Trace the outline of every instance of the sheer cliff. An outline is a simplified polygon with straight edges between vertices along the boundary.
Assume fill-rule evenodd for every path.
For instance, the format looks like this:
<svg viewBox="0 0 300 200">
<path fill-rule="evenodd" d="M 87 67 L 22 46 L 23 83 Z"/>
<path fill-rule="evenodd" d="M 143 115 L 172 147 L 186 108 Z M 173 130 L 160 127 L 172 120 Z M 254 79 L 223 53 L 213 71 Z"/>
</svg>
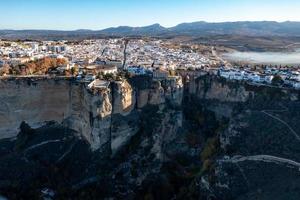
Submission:
<svg viewBox="0 0 300 200">
<path fill-rule="evenodd" d="M 217 137 L 219 141 L 218 152 L 209 160 L 214 160 L 206 174 L 196 178 L 202 184 L 197 188 L 208 196 L 217 199 L 299 199 L 298 189 L 299 181 L 299 162 L 300 158 L 298 154 L 299 146 L 299 126 L 297 122 L 300 116 L 300 104 L 299 99 L 300 95 L 299 91 L 285 88 L 269 87 L 258 85 L 254 85 L 238 81 L 229 81 L 213 76 L 203 76 L 205 77 L 195 78 L 189 85 L 189 92 L 199 100 L 202 106 L 213 112 L 218 121 L 222 123 L 222 128 L 217 133 Z"/>
<path fill-rule="evenodd" d="M 137 76 L 128 80 L 111 82 L 109 88 L 89 90 L 84 83 L 78 83 L 71 80 L 4 80 L 0 82 L 0 98 L 3 103 L 0 114 L 1 132 L 2 138 L 17 137 L 13 139 L 0 139 L 0 162 L 5 164 L 0 165 L 0 194 L 13 199 L 33 199 L 44 194 L 45 188 L 55 193 L 53 199 L 106 199 L 229 199 L 299 199 L 299 142 L 300 96 L 299 91 L 281 88 L 255 85 L 243 82 L 226 80 L 213 75 L 199 76 L 190 76 L 189 79 L 176 77 L 165 80 L 154 80 L 150 77 Z M 18 129 L 22 121 L 26 121 L 32 128 L 23 125 Z"/>
<path fill-rule="evenodd" d="M 72 80 L 38 79 L 28 79 L 6 80 L 0 80 L 0 101 L 2 104 L 0 112 L 0 138 L 6 138 L 15 137 L 18 133 L 18 129 L 22 121 L 24 121 L 33 127 L 38 127 L 48 121 L 55 121 L 77 132 L 79 136 L 85 138 L 91 145 L 92 149 L 97 150 L 107 143 L 112 144 L 112 148 L 115 150 L 133 135 L 135 134 L 138 128 L 137 117 L 132 117 L 137 114 L 137 109 L 140 109 L 147 105 L 156 105 L 163 104 L 166 98 L 175 100 L 177 99 L 181 100 L 180 93 L 179 96 L 174 98 L 169 95 L 173 92 L 169 91 L 166 94 L 159 81 L 151 82 L 149 88 L 135 90 L 127 81 L 120 81 L 112 82 L 109 87 L 100 89 L 88 89 L 87 84 L 83 83 L 79 83 Z M 168 89 L 172 88 L 173 91 L 180 91 L 177 86 L 169 85 Z"/>
<path fill-rule="evenodd" d="M 0 138 L 16 136 L 18 132 L 18 128 L 22 121 L 27 121 L 32 126 L 38 126 L 45 121 L 52 120 L 62 122 L 71 112 L 69 101 L 69 93 L 70 83 L 67 81 L 58 81 L 45 79 L 36 81 L 19 79 L 20 80 L 0 80 L 0 100 L 1 104 L 0 109 Z"/>
</svg>

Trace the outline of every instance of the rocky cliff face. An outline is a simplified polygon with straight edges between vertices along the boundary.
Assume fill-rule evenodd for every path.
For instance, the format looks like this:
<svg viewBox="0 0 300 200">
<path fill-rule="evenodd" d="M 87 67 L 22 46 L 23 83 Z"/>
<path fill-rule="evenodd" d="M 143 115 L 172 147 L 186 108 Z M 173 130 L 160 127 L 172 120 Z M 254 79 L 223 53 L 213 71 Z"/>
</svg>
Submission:
<svg viewBox="0 0 300 200">
<path fill-rule="evenodd" d="M 152 83 L 152 87 L 139 90 L 135 88 L 126 81 L 119 81 L 111 83 L 111 87 L 104 89 L 89 90 L 84 83 L 77 83 L 71 80 L 38 79 L 40 80 L 18 79 L 20 80 L 2 80 L 0 83 L 0 101 L 2 104 L 0 112 L 0 138 L 15 137 L 18 132 L 18 128 L 22 121 L 26 121 L 31 126 L 38 126 L 47 121 L 55 121 L 63 124 L 67 127 L 74 130 L 91 144 L 92 149 L 96 150 L 100 149 L 106 145 L 111 144 L 113 150 L 116 150 L 138 131 L 138 119 L 133 115 L 137 115 L 136 108 L 142 108 L 147 105 L 156 105 L 163 104 L 167 98 L 164 90 L 158 81 Z M 137 97 L 136 92 L 141 95 Z"/>
<path fill-rule="evenodd" d="M 210 158 L 215 160 L 207 174 L 197 178 L 201 183 L 199 189 L 204 193 L 217 199 L 269 199 L 273 198 L 280 199 L 291 199 L 300 197 L 294 191 L 300 189 L 294 185 L 299 185 L 299 167 L 298 163 L 300 159 L 298 152 L 300 130 L 298 124 L 299 116 L 299 91 L 274 87 L 258 86 L 236 81 L 227 81 L 217 77 L 211 76 L 205 76 L 196 79 L 190 83 L 190 91 L 201 103 L 201 104 L 214 113 L 218 120 L 227 127 L 222 129 L 216 135 L 220 141 L 219 153 Z"/>
<path fill-rule="evenodd" d="M 125 116 L 129 114 L 135 107 L 136 101 L 136 99 L 133 87 L 126 81 L 117 81 L 119 82 L 115 82 L 114 87 L 113 95 L 114 97 L 113 101 L 114 105 L 114 114 L 120 114 Z"/>
<path fill-rule="evenodd" d="M 97 150 L 102 147 L 110 141 L 110 129 L 111 125 L 112 105 L 112 101 L 111 92 L 109 88 L 102 90 L 91 91 L 87 90 L 85 85 L 81 84 L 77 85 L 75 83 L 75 86 L 69 89 L 69 104 L 71 108 L 71 112 L 69 116 L 65 119 L 63 124 L 67 127 L 77 132 L 88 141 L 91 145 L 92 149 Z"/>
<path fill-rule="evenodd" d="M 1 104 L 0 109 L 0 138 L 17 136 L 18 128 L 22 121 L 27 121 L 32 126 L 38 126 L 45 121 L 53 120 L 61 122 L 71 114 L 71 108 L 69 99 L 70 83 L 67 81 L 43 80 L 34 81 L 28 80 L 2 80 L 0 83 L 0 100 Z"/>
<path fill-rule="evenodd" d="M 212 76 L 207 76 L 203 77 L 197 78 L 194 80 L 192 80 L 190 85 L 189 86 L 190 92 L 191 94 L 195 94 L 198 98 L 202 99 L 211 100 L 217 100 L 221 102 L 245 102 L 248 100 L 252 93 L 251 91 L 247 91 L 245 87 L 241 83 L 237 82 L 231 82 Z"/>
<path fill-rule="evenodd" d="M 143 86 L 138 86 L 137 91 L 138 91 L 137 96 L 137 106 L 138 108 L 142 108 L 146 106 L 147 105 L 160 105 L 166 103 L 166 101 L 174 105 L 181 106 L 181 105 L 183 98 L 184 88 L 181 77 L 177 77 L 175 78 L 170 80 L 166 80 L 158 81 L 160 80 L 155 80 Z M 139 85 L 140 83 L 135 81 L 134 85 Z"/>
<path fill-rule="evenodd" d="M 13 198 L 12 188 L 25 190 L 21 193 L 29 198 L 40 196 L 38 189 L 49 187 L 54 190 L 58 198 L 83 199 L 81 198 L 98 199 L 112 198 L 119 199 L 265 199 L 299 199 L 299 143 L 300 95 L 298 91 L 279 88 L 253 85 L 241 82 L 232 82 L 213 76 L 198 76 L 183 85 L 180 77 L 166 80 L 153 80 L 148 77 L 135 77 L 127 81 L 115 82 L 106 90 L 88 90 L 84 84 L 67 81 L 41 80 L 29 85 L 24 79 L 18 87 L 15 81 L 1 82 L 2 87 L 15 88 L 16 93 L 5 88 L 0 96 L 4 102 L 16 102 L 21 105 L 4 105 L 0 120 L 7 129 L 16 130 L 5 119 L 4 110 L 9 112 L 12 120 L 20 119 L 16 126 L 23 120 L 33 124 L 41 122 L 33 114 L 38 112 L 33 104 L 18 102 L 15 97 L 23 98 L 21 91 L 27 91 L 30 96 L 22 102 L 31 102 L 34 98 L 37 106 L 44 102 L 49 106 L 40 106 L 45 121 L 54 119 L 65 126 L 54 124 L 37 129 L 23 140 L 19 133 L 16 141 L 0 140 L 0 163 L 8 163 L 0 166 L 0 193 Z M 29 188 L 17 180 L 20 174 L 28 174 L 25 182 L 39 181 L 34 185 L 28 184 Z M 56 87 L 48 97 L 52 101 L 43 101 L 39 94 L 46 95 L 45 87 Z M 29 113 L 25 115 L 14 114 L 12 106 Z M 54 117 L 46 112 L 62 114 Z M 50 182 L 45 184 L 45 175 Z M 39 174 L 43 175 L 41 179 L 37 179 Z M 16 166 L 27 166 L 20 169 Z M 11 179 L 16 182 L 6 181 Z M 74 131 L 68 132 L 69 128 Z"/>
</svg>

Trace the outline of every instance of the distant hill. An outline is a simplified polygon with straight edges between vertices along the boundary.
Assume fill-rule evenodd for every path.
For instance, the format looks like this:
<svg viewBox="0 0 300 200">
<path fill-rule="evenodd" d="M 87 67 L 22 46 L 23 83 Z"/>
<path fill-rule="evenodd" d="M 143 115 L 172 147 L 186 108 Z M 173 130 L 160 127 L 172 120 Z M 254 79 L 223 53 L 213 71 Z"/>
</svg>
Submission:
<svg viewBox="0 0 300 200">
<path fill-rule="evenodd" d="M 157 23 L 149 26 L 139 27 L 135 27 L 123 26 L 96 31 L 82 29 L 74 31 L 65 31 L 43 30 L 0 30 L 0 38 L 5 39 L 40 39 L 47 38 L 51 39 L 55 38 L 60 39 L 66 39 L 73 38 L 77 39 L 86 38 L 95 38 L 111 36 L 153 36 L 157 37 L 188 36 L 198 37 L 202 36 L 219 35 L 233 35 L 256 36 L 300 36 L 300 22 L 292 22 L 288 21 L 279 23 L 274 21 L 251 21 L 231 22 L 211 23 L 200 21 L 201 22 L 183 23 L 171 28 L 166 28 Z"/>
<path fill-rule="evenodd" d="M 53 40 L 74 39 L 84 39 L 93 38 L 104 37 L 102 34 L 97 31 L 85 30 L 81 29 L 81 30 L 70 31 L 50 30 L 0 30 L 0 39 L 16 39 L 27 40 L 25 39 L 32 40 Z"/>
<path fill-rule="evenodd" d="M 153 24 L 153 25 L 141 27 L 136 27 L 122 26 L 114 28 L 111 28 L 105 29 L 101 31 L 100 32 L 107 35 L 146 35 L 150 35 L 157 36 L 170 31 L 170 30 L 164 27 L 159 24 Z"/>
<path fill-rule="evenodd" d="M 198 34 L 203 35 L 223 35 L 230 34 L 252 36 L 270 36 L 268 35 L 275 36 L 273 35 L 280 36 L 300 36 L 300 22 L 283 22 L 281 23 L 269 21 L 251 22 L 232 22 L 214 23 L 198 22 L 190 23 L 186 23 L 180 24 L 170 29 L 174 32 L 181 33 L 179 34 L 196 35 Z"/>
<path fill-rule="evenodd" d="M 111 28 L 105 29 L 99 32 L 109 35 L 129 36 L 138 35 L 157 36 L 170 35 L 204 36 L 209 35 L 221 35 L 232 34 L 252 36 L 260 36 L 275 35 L 279 36 L 292 35 L 300 35 L 300 22 L 287 22 L 281 23 L 269 21 L 255 22 L 233 22 L 213 23 L 209 23 L 202 21 L 198 22 L 184 23 L 178 25 L 174 27 L 168 28 L 163 27 L 159 24 L 155 24 L 150 26 L 140 27 L 133 27 L 123 26 L 115 28 Z"/>
</svg>

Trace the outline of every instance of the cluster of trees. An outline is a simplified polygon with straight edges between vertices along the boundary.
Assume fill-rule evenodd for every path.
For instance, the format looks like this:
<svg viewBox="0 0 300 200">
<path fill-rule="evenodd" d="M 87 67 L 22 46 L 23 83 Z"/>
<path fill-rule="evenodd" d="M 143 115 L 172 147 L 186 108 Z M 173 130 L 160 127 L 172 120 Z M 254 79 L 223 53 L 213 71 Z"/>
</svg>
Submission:
<svg viewBox="0 0 300 200">
<path fill-rule="evenodd" d="M 30 74 L 46 74 L 49 70 L 50 69 L 54 69 L 58 67 L 63 66 L 67 64 L 67 62 L 65 59 L 55 58 L 49 58 L 47 57 L 36 61 L 30 62 L 25 65 L 26 67 L 30 72 Z"/>
<path fill-rule="evenodd" d="M 0 69 L 0 76 L 2 76 L 6 74 L 10 74 L 11 70 L 11 67 L 7 64 L 6 64 L 1 68 Z"/>
<path fill-rule="evenodd" d="M 272 80 L 272 85 L 277 85 L 275 86 L 282 85 L 284 82 L 280 75 L 275 75 L 273 79 Z"/>
<path fill-rule="evenodd" d="M 300 65 L 280 65 L 268 64 L 270 65 L 262 64 L 250 64 L 242 62 L 233 62 L 234 67 L 235 66 L 239 66 L 240 70 L 241 69 L 249 68 L 254 71 L 260 70 L 262 71 L 267 69 L 267 67 L 273 68 L 276 69 L 292 69 L 296 70 L 300 68 Z"/>
<path fill-rule="evenodd" d="M 17 151 L 19 151 L 23 149 L 26 145 L 30 138 L 34 135 L 35 131 L 35 130 L 30 127 L 25 121 L 22 121 L 22 122 L 19 128 L 20 128 L 20 131 L 17 137 L 17 138 L 14 149 Z"/>
<path fill-rule="evenodd" d="M 31 61 L 24 64 L 23 64 L 13 67 L 6 66 L 0 73 L 0 75 L 6 74 L 19 75 L 42 75 L 50 73 L 48 72 L 50 71 L 57 68 L 58 67 L 67 65 L 68 63 L 66 59 L 56 58 L 52 58 L 46 57 L 35 61 Z"/>
<path fill-rule="evenodd" d="M 130 73 L 122 71 L 120 72 L 119 72 L 116 74 L 107 74 L 101 73 L 103 72 L 98 73 L 96 77 L 100 79 L 103 79 L 109 81 L 114 81 L 112 80 L 120 81 L 124 79 L 128 79 L 133 77 L 130 74 Z"/>
</svg>

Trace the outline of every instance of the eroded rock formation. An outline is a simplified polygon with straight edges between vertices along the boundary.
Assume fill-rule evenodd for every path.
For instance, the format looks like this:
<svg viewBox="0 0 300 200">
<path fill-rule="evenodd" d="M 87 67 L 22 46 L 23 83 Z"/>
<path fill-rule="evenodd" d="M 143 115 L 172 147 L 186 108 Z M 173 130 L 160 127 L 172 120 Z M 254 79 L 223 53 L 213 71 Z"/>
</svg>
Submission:
<svg viewBox="0 0 300 200">
<path fill-rule="evenodd" d="M 118 81 L 111 83 L 110 87 L 102 89 L 98 89 L 88 90 L 85 83 L 78 83 L 72 80 L 39 79 L 35 80 L 29 79 L 21 79 L 17 80 L 0 80 L 0 101 L 2 104 L 0 107 L 0 138 L 5 138 L 17 136 L 19 126 L 22 121 L 26 121 L 31 126 L 35 127 L 47 121 L 55 121 L 61 123 L 67 127 L 78 132 L 78 136 L 85 138 L 91 145 L 92 149 L 96 150 L 108 147 L 115 151 L 136 133 L 138 129 L 138 121 L 137 117 L 129 117 L 137 114 L 137 109 L 140 109 L 147 105 L 159 105 L 164 103 L 167 97 L 166 92 L 159 81 L 152 82 L 152 88 L 142 89 L 136 89 L 126 81 Z M 172 86 L 168 86 L 172 91 L 176 93 L 177 89 L 183 91 L 176 84 Z M 179 92 L 173 100 L 179 102 L 182 98 L 180 95 L 184 94 Z M 171 91 L 167 92 L 171 97 Z M 136 92 L 139 94 L 137 97 Z M 118 120 L 112 119 L 117 118 Z"/>
<path fill-rule="evenodd" d="M 37 80 L 28 84 L 26 80 L 1 82 L 2 92 L 0 91 L 1 100 L 13 104 L 3 104 L 1 111 L 1 123 L 9 130 L 14 131 L 15 127 L 10 125 L 6 120 L 4 112 L 9 112 L 11 120 L 25 120 L 31 125 L 41 122 L 33 114 L 38 113 L 39 107 L 45 121 L 54 120 L 60 123 L 50 123 L 31 134 L 19 134 L 16 140 L 1 140 L 0 169 L 0 193 L 7 197 L 26 197 L 31 200 L 41 196 L 39 189 L 48 187 L 55 192 L 55 198 L 62 199 L 70 198 L 105 199 L 223 199 L 291 199 L 299 197 L 299 142 L 300 96 L 299 91 L 273 87 L 259 86 L 237 81 L 228 81 L 215 76 L 196 76 L 183 85 L 181 79 L 171 78 L 167 80 L 155 81 L 148 77 L 136 77 L 127 81 L 113 82 L 108 89 L 88 90 L 84 84 L 65 80 Z M 26 94 L 24 101 L 16 100 L 15 96 L 21 99 Z M 49 113 L 59 113 L 55 118 Z M 45 90 L 50 86 L 51 95 Z M 44 102 L 42 95 L 50 99 Z M 14 113 L 14 105 L 20 112 Z M 21 191 L 19 196 L 12 191 Z M 22 121 L 16 123 L 17 128 Z M 23 94 L 19 91 L 28 91 Z M 19 114 L 26 111 L 24 115 Z"/>
</svg>

